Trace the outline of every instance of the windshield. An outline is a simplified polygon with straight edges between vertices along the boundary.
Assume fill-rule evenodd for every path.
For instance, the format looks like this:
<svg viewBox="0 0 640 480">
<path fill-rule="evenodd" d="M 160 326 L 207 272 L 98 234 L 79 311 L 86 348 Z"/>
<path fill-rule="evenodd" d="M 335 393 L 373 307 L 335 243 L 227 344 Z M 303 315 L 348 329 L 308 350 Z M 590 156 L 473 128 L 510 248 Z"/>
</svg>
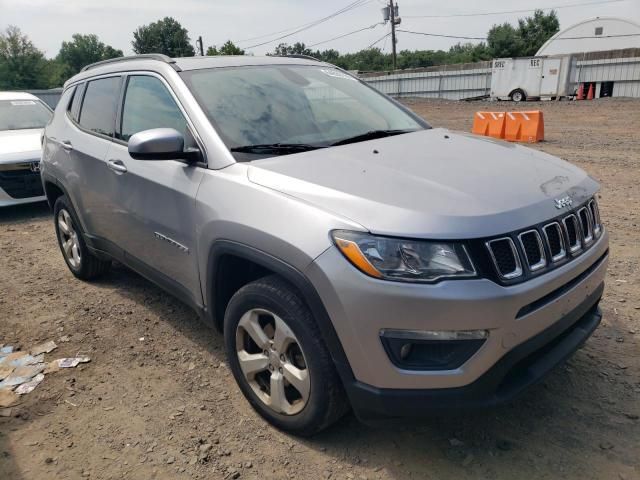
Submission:
<svg viewBox="0 0 640 480">
<path fill-rule="evenodd" d="M 296 153 L 308 149 L 325 147 L 338 143 L 350 143 L 347 139 L 358 141 L 427 128 L 426 124 L 417 119 L 385 97 L 344 72 L 328 66 L 272 65 L 255 67 L 217 68 L 182 72 L 181 74 L 223 140 L 239 162 L 266 155 Z M 252 152 L 252 146 L 261 146 Z"/>
<path fill-rule="evenodd" d="M 47 123 L 52 116 L 52 112 L 39 101 L 35 100 L 6 100 L 0 102 L 0 131 L 9 130 L 37 129 L 44 128 Z"/>
</svg>

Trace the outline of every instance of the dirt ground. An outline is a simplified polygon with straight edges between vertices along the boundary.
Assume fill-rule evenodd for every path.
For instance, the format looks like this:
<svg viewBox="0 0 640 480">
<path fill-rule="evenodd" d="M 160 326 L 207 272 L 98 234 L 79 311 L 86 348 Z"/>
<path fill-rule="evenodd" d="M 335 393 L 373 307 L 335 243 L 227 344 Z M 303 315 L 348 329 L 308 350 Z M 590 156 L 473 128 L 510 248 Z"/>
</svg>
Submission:
<svg viewBox="0 0 640 480">
<path fill-rule="evenodd" d="M 45 205 L 0 210 L 0 342 L 28 348 L 42 341 L 69 336 L 48 359 L 86 353 L 92 361 L 77 368 L 47 375 L 43 383 L 0 419 L 0 479 L 226 479 L 230 478 L 291 479 L 640 479 L 640 101 L 612 99 L 589 102 L 525 104 L 522 108 L 544 110 L 547 140 L 536 147 L 581 166 L 602 183 L 601 210 L 611 236 L 611 261 L 603 307 L 605 320 L 584 348 L 567 363 L 512 404 L 487 411 L 415 422 L 408 426 L 377 428 L 362 425 L 351 415 L 315 438 L 301 440 L 272 429 L 253 412 L 238 390 L 227 367 L 220 336 L 199 322 L 194 312 L 141 277 L 119 266 L 98 283 L 81 283 L 68 272 L 57 247 L 50 213 Z M 474 110 L 496 108 L 495 104 L 434 101 L 407 101 L 410 107 L 438 126 L 469 131 Z M 514 108 L 513 104 L 501 104 L 497 107 Z"/>
</svg>

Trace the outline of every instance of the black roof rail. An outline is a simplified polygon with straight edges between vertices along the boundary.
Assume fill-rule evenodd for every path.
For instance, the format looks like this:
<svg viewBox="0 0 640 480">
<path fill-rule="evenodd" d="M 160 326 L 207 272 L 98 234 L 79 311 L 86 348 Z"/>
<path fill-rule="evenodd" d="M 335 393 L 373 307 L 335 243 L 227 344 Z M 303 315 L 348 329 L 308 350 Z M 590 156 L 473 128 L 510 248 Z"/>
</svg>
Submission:
<svg viewBox="0 0 640 480">
<path fill-rule="evenodd" d="M 315 57 L 309 55 L 297 54 L 289 54 L 287 55 L 283 55 L 283 57 L 290 58 L 296 58 L 312 60 L 320 62 L 322 62 L 323 61 Z"/>
<path fill-rule="evenodd" d="M 173 67 L 177 71 L 182 71 L 176 64 L 175 60 L 163 54 L 152 53 L 150 54 L 143 54 L 113 58 L 93 63 L 86 66 L 81 69 L 81 72 L 100 66 L 124 61 L 138 60 L 142 60 L 147 59 L 160 61 L 168 64 Z"/>
</svg>

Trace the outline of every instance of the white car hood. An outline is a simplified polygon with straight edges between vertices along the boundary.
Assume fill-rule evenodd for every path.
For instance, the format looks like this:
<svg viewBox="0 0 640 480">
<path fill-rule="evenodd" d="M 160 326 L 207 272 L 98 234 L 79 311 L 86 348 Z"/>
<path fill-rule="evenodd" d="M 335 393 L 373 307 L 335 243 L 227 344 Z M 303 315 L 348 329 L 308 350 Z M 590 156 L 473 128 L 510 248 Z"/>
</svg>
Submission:
<svg viewBox="0 0 640 480">
<path fill-rule="evenodd" d="M 16 130 L 0 131 L 0 162 L 7 161 L 34 160 L 40 158 L 41 144 L 41 135 L 42 129 L 27 129 L 23 130 Z"/>
</svg>

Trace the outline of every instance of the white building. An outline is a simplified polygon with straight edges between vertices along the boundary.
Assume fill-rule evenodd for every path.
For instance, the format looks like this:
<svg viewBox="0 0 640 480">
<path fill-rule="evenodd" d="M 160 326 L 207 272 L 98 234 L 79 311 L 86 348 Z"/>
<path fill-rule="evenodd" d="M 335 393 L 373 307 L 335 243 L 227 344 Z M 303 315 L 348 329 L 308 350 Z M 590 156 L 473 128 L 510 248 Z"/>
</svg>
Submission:
<svg viewBox="0 0 640 480">
<path fill-rule="evenodd" d="M 614 17 L 598 17 L 586 20 L 562 30 L 549 39 L 537 52 L 536 56 L 565 54 L 634 48 L 640 48 L 640 25 L 632 21 Z"/>
</svg>

